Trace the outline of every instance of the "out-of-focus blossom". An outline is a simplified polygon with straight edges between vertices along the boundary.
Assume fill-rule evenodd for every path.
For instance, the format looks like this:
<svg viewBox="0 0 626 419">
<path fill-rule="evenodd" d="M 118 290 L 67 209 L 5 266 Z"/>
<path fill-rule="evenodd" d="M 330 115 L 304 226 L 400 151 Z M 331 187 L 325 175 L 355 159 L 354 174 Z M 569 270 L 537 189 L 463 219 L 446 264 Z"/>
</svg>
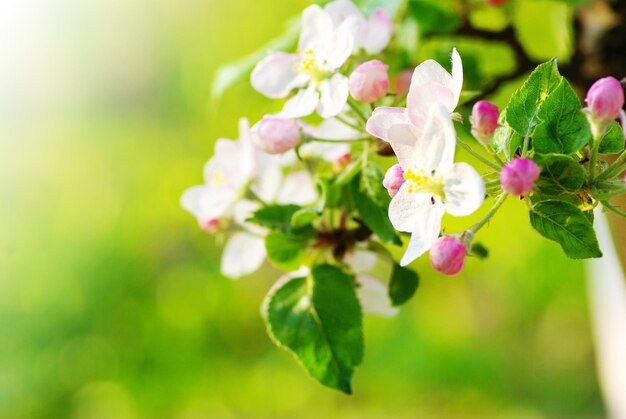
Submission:
<svg viewBox="0 0 626 419">
<path fill-rule="evenodd" d="M 461 240 L 455 237 L 449 236 L 442 236 L 433 245 L 430 250 L 429 255 L 431 263 L 434 269 L 443 274 L 451 276 L 459 274 L 463 269 L 465 258 L 467 254 L 467 249 L 465 243 Z"/>
<path fill-rule="evenodd" d="M 351 55 L 353 49 L 355 28 L 358 24 L 356 17 L 348 17 L 336 27 L 329 14 L 317 5 L 312 5 L 304 10 L 302 16 L 302 27 L 298 47 L 298 53 L 292 54 L 281 52 L 273 52 L 255 66 L 251 76 L 251 83 L 255 89 L 270 98 L 284 98 L 290 95 L 293 90 L 297 91 L 285 104 L 279 116 L 286 118 L 296 118 L 308 115 L 315 111 L 325 119 L 339 114 L 348 99 L 348 79 L 337 71 Z"/>
<path fill-rule="evenodd" d="M 487 101 L 481 100 L 474 104 L 470 118 L 470 122 L 472 127 L 472 135 L 483 144 L 489 144 L 498 125 L 499 110 L 497 106 Z"/>
<path fill-rule="evenodd" d="M 373 103 L 385 96 L 389 89 L 388 66 L 377 59 L 360 64 L 349 77 L 349 90 L 352 97 L 358 101 L 366 103 Z"/>
<path fill-rule="evenodd" d="M 368 133 L 383 140 L 388 141 L 390 128 L 395 124 L 412 124 L 418 134 L 423 132 L 430 109 L 437 104 L 443 105 L 449 113 L 453 112 L 458 104 L 463 82 L 463 71 L 462 62 L 457 50 L 453 48 L 452 57 L 452 74 L 448 73 L 440 64 L 433 60 L 427 60 L 416 67 L 413 73 L 407 98 L 407 107 L 377 107 L 367 122 L 366 129 Z"/>
<path fill-rule="evenodd" d="M 394 85 L 394 89 L 393 93 L 398 97 L 401 97 L 405 95 L 409 92 L 413 73 L 414 70 L 404 70 L 396 76 Z"/>
<path fill-rule="evenodd" d="M 431 248 L 439 235 L 442 218 L 445 212 L 455 216 L 464 216 L 470 214 L 480 207 L 485 197 L 485 187 L 481 177 L 474 168 L 465 163 L 454 163 L 456 136 L 448 108 L 439 102 L 432 107 L 423 131 L 418 131 L 414 125 L 407 123 L 395 123 L 389 130 L 389 141 L 395 152 L 404 173 L 405 181 L 398 192 L 393 198 L 389 207 L 389 217 L 394 227 L 400 231 L 412 233 L 411 239 L 400 264 L 405 266 Z"/>
<path fill-rule="evenodd" d="M 485 0 L 485 3 L 492 6 L 496 6 L 505 4 L 509 2 L 509 0 Z"/>
<path fill-rule="evenodd" d="M 270 154 L 279 154 L 284 153 L 292 149 L 300 143 L 301 137 L 299 123 L 295 120 L 282 118 L 270 115 L 265 115 L 259 122 L 252 127 L 253 138 L 260 149 Z"/>
<path fill-rule="evenodd" d="M 540 170 L 536 163 L 534 161 L 524 158 L 516 158 L 505 165 L 502 169 L 500 175 L 500 182 L 503 189 L 505 191 L 512 195 L 518 196 L 522 196 L 526 195 L 532 191 L 535 182 L 539 176 Z"/>
</svg>

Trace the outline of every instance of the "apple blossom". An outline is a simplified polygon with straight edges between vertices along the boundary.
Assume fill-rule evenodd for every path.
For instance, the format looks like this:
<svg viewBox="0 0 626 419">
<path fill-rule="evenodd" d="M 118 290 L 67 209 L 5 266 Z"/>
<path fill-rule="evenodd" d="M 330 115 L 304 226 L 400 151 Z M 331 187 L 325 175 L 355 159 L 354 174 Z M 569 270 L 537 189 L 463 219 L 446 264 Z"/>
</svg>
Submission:
<svg viewBox="0 0 626 419">
<path fill-rule="evenodd" d="M 463 71 L 462 62 L 457 50 L 453 48 L 452 55 L 452 74 L 448 73 L 440 64 L 433 60 L 427 60 L 416 67 L 413 73 L 407 98 L 407 107 L 377 107 L 367 122 L 366 129 L 368 133 L 383 140 L 388 141 L 390 128 L 396 123 L 412 124 L 418 132 L 423 131 L 429 111 L 435 104 L 442 104 L 449 113 L 453 112 L 459 101 L 463 80 Z"/>
<path fill-rule="evenodd" d="M 395 81 L 393 94 L 394 93 L 396 96 L 401 97 L 405 95 L 409 92 L 410 88 L 412 75 L 414 70 L 404 70 L 396 76 Z"/>
<path fill-rule="evenodd" d="M 252 127 L 253 137 L 257 146 L 262 150 L 270 154 L 280 154 L 292 149 L 301 142 L 300 126 L 297 121 L 292 119 L 286 119 L 270 115 L 265 115 L 259 122 Z"/>
<path fill-rule="evenodd" d="M 392 198 L 396 195 L 405 181 L 404 172 L 400 164 L 395 164 L 388 169 L 384 177 L 383 181 L 383 185 L 387 190 L 389 194 Z"/>
<path fill-rule="evenodd" d="M 348 17 L 342 23 L 335 27 L 329 14 L 317 5 L 311 5 L 302 12 L 302 28 L 298 45 L 298 53 L 271 52 L 268 56 L 257 64 L 251 75 L 251 83 L 256 90 L 270 98 L 285 98 L 294 90 L 298 90 L 285 104 L 279 115 L 285 118 L 295 118 L 308 115 L 315 111 L 324 118 L 332 117 L 340 113 L 348 98 L 348 82 L 345 76 L 337 72 L 351 54 L 354 44 L 354 28 L 357 23 L 356 18 Z"/>
<path fill-rule="evenodd" d="M 499 110 L 497 106 L 487 101 L 481 100 L 474 104 L 470 118 L 470 122 L 472 127 L 472 135 L 483 144 L 489 144 L 498 125 Z"/>
<path fill-rule="evenodd" d="M 353 71 L 349 78 L 349 91 L 353 98 L 360 102 L 369 103 L 375 102 L 385 96 L 389 89 L 389 78 L 387 73 L 388 69 L 387 65 L 378 60 L 373 60 L 361 64 Z"/>
<path fill-rule="evenodd" d="M 458 238 L 451 236 L 442 236 L 433 245 L 430 250 L 429 255 L 431 263 L 434 269 L 443 274 L 451 276 L 459 274 L 463 268 L 466 255 L 467 255 L 467 248 L 464 242 Z"/>
<path fill-rule="evenodd" d="M 438 102 L 431 109 L 422 132 L 413 125 L 406 123 L 396 123 L 389 128 L 389 140 L 404 171 L 404 182 L 398 192 L 393 198 L 389 207 L 389 217 L 396 230 L 412 233 L 410 242 L 400 264 L 405 266 L 428 250 L 437 239 L 440 231 L 442 218 L 445 212 L 455 216 L 464 216 L 470 214 L 480 207 L 485 197 L 485 187 L 481 177 L 471 166 L 465 163 L 454 163 L 456 135 L 447 106 Z"/>
<path fill-rule="evenodd" d="M 535 181 L 536 181 L 540 173 L 540 169 L 534 161 L 524 158 L 516 158 L 505 165 L 502 169 L 500 175 L 500 181 L 503 190 L 513 195 L 518 196 L 526 195 L 531 192 Z"/>
</svg>

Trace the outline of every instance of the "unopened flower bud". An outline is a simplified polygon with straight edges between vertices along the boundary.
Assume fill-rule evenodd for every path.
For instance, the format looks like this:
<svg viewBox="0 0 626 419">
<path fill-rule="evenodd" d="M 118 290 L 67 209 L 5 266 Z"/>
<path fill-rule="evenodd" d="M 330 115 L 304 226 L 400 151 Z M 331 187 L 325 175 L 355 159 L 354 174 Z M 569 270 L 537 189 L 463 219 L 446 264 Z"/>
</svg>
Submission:
<svg viewBox="0 0 626 419">
<path fill-rule="evenodd" d="M 497 106 L 487 101 L 481 100 L 474 104 L 470 118 L 472 129 L 472 135 L 483 144 L 489 144 L 498 125 L 498 121 L 499 111 Z"/>
<path fill-rule="evenodd" d="M 450 236 L 443 236 L 438 239 L 431 248 L 429 254 L 432 265 L 434 269 L 443 274 L 451 276 L 459 274 L 463 269 L 465 258 L 467 254 L 467 249 L 465 243 L 458 238 Z"/>
<path fill-rule="evenodd" d="M 352 161 L 352 157 L 351 153 L 345 153 L 333 160 L 333 168 L 336 172 L 340 172 L 347 168 L 347 167 L 350 163 Z"/>
<path fill-rule="evenodd" d="M 252 128 L 256 134 L 255 141 L 259 148 L 270 154 L 279 154 L 290 150 L 300 143 L 301 137 L 300 128 L 296 120 L 282 118 L 270 115 L 267 115 Z"/>
<path fill-rule="evenodd" d="M 523 158 L 516 158 L 505 165 L 502 169 L 500 175 L 500 182 L 503 189 L 505 191 L 512 195 L 519 196 L 526 195 L 531 192 L 535 181 L 536 181 L 540 173 L 540 169 L 534 161 Z"/>
<path fill-rule="evenodd" d="M 384 177 L 383 181 L 383 185 L 387 190 L 389 194 L 392 198 L 396 195 L 405 181 L 404 172 L 400 164 L 396 164 L 389 168 Z"/>
<path fill-rule="evenodd" d="M 216 232 L 219 228 L 220 227 L 220 223 L 219 219 L 198 219 L 198 223 L 201 229 L 210 234 L 212 234 Z"/>
<path fill-rule="evenodd" d="M 405 70 L 400 73 L 396 76 L 394 92 L 396 96 L 401 97 L 408 94 L 410 88 L 411 80 L 412 80 L 413 70 Z"/>
<path fill-rule="evenodd" d="M 372 60 L 359 65 L 349 77 L 349 90 L 352 97 L 358 101 L 368 103 L 376 102 L 387 94 L 389 87 L 388 66 L 380 61 L 376 60 Z"/>
<path fill-rule="evenodd" d="M 606 77 L 596 81 L 591 87 L 587 93 L 586 98 L 586 102 L 591 113 L 597 118 L 607 121 L 611 121 L 617 118 L 624 105 L 624 91 L 620 82 L 613 77 Z"/>
</svg>

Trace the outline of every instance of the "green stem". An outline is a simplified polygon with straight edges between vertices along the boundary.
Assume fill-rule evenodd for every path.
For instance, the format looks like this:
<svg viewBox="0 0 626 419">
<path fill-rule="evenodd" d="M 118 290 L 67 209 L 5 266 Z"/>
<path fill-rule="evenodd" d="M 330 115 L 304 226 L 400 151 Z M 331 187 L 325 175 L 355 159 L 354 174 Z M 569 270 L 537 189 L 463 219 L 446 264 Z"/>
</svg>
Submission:
<svg viewBox="0 0 626 419">
<path fill-rule="evenodd" d="M 602 205 L 607 209 L 621 216 L 626 218 L 626 212 L 619 209 L 611 204 L 610 204 L 608 200 L 603 200 L 605 201 L 601 201 Z"/>
<path fill-rule="evenodd" d="M 592 142 L 592 149 L 590 159 L 590 172 L 589 183 L 591 184 L 595 178 L 596 172 L 597 158 L 601 137 L 595 135 Z"/>
<path fill-rule="evenodd" d="M 526 136 L 524 139 L 522 151 L 522 157 L 526 157 L 527 155 L 530 141 L 530 137 Z"/>
<path fill-rule="evenodd" d="M 344 118 L 340 116 L 336 116 L 335 118 L 342 123 L 347 126 L 357 131 L 361 132 L 365 132 L 363 128 L 360 126 L 352 123 L 348 121 Z"/>
<path fill-rule="evenodd" d="M 350 107 L 362 121 L 362 122 L 367 123 L 368 118 L 367 118 L 354 102 L 353 100 L 349 98 L 347 103 Z"/>
<path fill-rule="evenodd" d="M 475 151 L 467 144 L 459 138 L 457 136 L 457 140 L 460 145 L 464 148 L 473 156 L 479 160 L 486 165 L 490 167 L 499 172 L 501 170 L 501 166 L 487 159 L 483 156 Z"/>
<path fill-rule="evenodd" d="M 364 145 L 363 151 L 362 164 L 362 169 L 363 171 L 366 167 L 368 163 L 369 152 L 370 148 L 370 142 L 366 142 Z"/>
<path fill-rule="evenodd" d="M 620 173 L 624 168 L 624 163 L 626 163 L 626 149 L 616 160 L 605 169 L 605 171 L 600 174 L 597 178 L 597 180 L 604 180 L 612 177 Z"/>
<path fill-rule="evenodd" d="M 492 207 L 486 215 L 480 220 L 472 226 L 469 230 L 472 234 L 476 234 L 477 231 L 481 229 L 484 225 L 488 223 L 498 210 L 504 202 L 509 195 L 503 191 L 496 199 Z"/>
</svg>

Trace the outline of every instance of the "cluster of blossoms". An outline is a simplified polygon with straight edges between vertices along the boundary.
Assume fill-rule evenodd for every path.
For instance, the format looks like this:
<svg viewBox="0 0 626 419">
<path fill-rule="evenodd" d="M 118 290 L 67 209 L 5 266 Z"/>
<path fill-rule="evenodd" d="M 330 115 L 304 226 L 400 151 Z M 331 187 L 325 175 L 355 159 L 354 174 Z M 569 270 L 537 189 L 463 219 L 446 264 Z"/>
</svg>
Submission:
<svg viewBox="0 0 626 419">
<path fill-rule="evenodd" d="M 191 187 L 182 196 L 181 205 L 195 216 L 201 228 L 213 235 L 228 236 L 223 252 L 220 271 L 233 279 L 255 272 L 267 257 L 278 267 L 290 271 L 274 285 L 263 306 L 271 337 L 298 356 L 311 374 L 327 385 L 349 391 L 349 384 L 341 381 L 361 359 L 336 360 L 337 376 L 329 377 L 328 365 L 320 365 L 299 350 L 315 341 L 298 342 L 284 316 L 304 316 L 309 308 L 319 327 L 338 318 L 350 318 L 350 300 L 341 307 L 324 307 L 325 275 L 336 277 L 332 286 L 339 287 L 341 276 L 346 274 L 349 291 L 336 289 L 337 296 L 355 295 L 357 312 L 390 316 L 416 291 L 417 275 L 405 267 L 428 251 L 433 269 L 445 275 L 457 275 L 463 270 L 467 256 L 485 257 L 487 251 L 474 240 L 479 230 L 487 225 L 509 194 L 521 198 L 529 206 L 532 226 L 543 236 L 560 244 L 567 255 L 575 258 L 600 257 L 589 213 L 601 201 L 605 207 L 620 212 L 607 201 L 626 188 L 614 178 L 625 168 L 624 135 L 615 122 L 619 117 L 626 128 L 623 88 L 612 76 L 598 81 L 589 89 L 584 110 L 552 61 L 538 67 L 501 113 L 496 105 L 483 100 L 476 101 L 467 120 L 480 152 L 467 145 L 455 127 L 464 124 L 459 112 L 463 87 L 463 62 L 457 49 L 451 51 L 451 72 L 434 60 L 426 60 L 413 68 L 397 68 L 390 78 L 390 66 L 379 58 L 392 39 L 394 24 L 390 12 L 380 7 L 367 16 L 349 0 L 335 0 L 322 7 L 314 4 L 303 11 L 297 53 L 271 52 L 252 70 L 251 83 L 255 90 L 270 98 L 286 100 L 276 115 L 266 115 L 250 128 L 246 119 L 240 121 L 238 141 L 218 139 L 213 157 L 205 164 L 203 185 Z M 492 208 L 465 230 L 451 234 L 442 227 L 444 214 L 461 217 L 472 215 L 491 197 L 495 198 Z M 466 162 L 454 162 L 458 144 L 489 169 L 483 175 Z M 384 243 L 401 245 L 402 234 L 409 236 L 399 264 Z M 610 166 L 600 164 L 597 159 L 602 150 L 623 154 Z M 554 86 L 532 85 L 547 74 L 556 81 Z M 378 261 L 389 263 L 388 275 L 381 275 Z M 573 98 L 565 106 L 557 100 L 568 95 Z M 301 278 L 311 278 L 305 287 L 297 288 Z M 550 107 L 560 107 L 562 113 L 550 112 Z M 378 165 L 388 167 L 384 176 Z M 360 327 L 360 316 L 353 326 Z"/>
</svg>

